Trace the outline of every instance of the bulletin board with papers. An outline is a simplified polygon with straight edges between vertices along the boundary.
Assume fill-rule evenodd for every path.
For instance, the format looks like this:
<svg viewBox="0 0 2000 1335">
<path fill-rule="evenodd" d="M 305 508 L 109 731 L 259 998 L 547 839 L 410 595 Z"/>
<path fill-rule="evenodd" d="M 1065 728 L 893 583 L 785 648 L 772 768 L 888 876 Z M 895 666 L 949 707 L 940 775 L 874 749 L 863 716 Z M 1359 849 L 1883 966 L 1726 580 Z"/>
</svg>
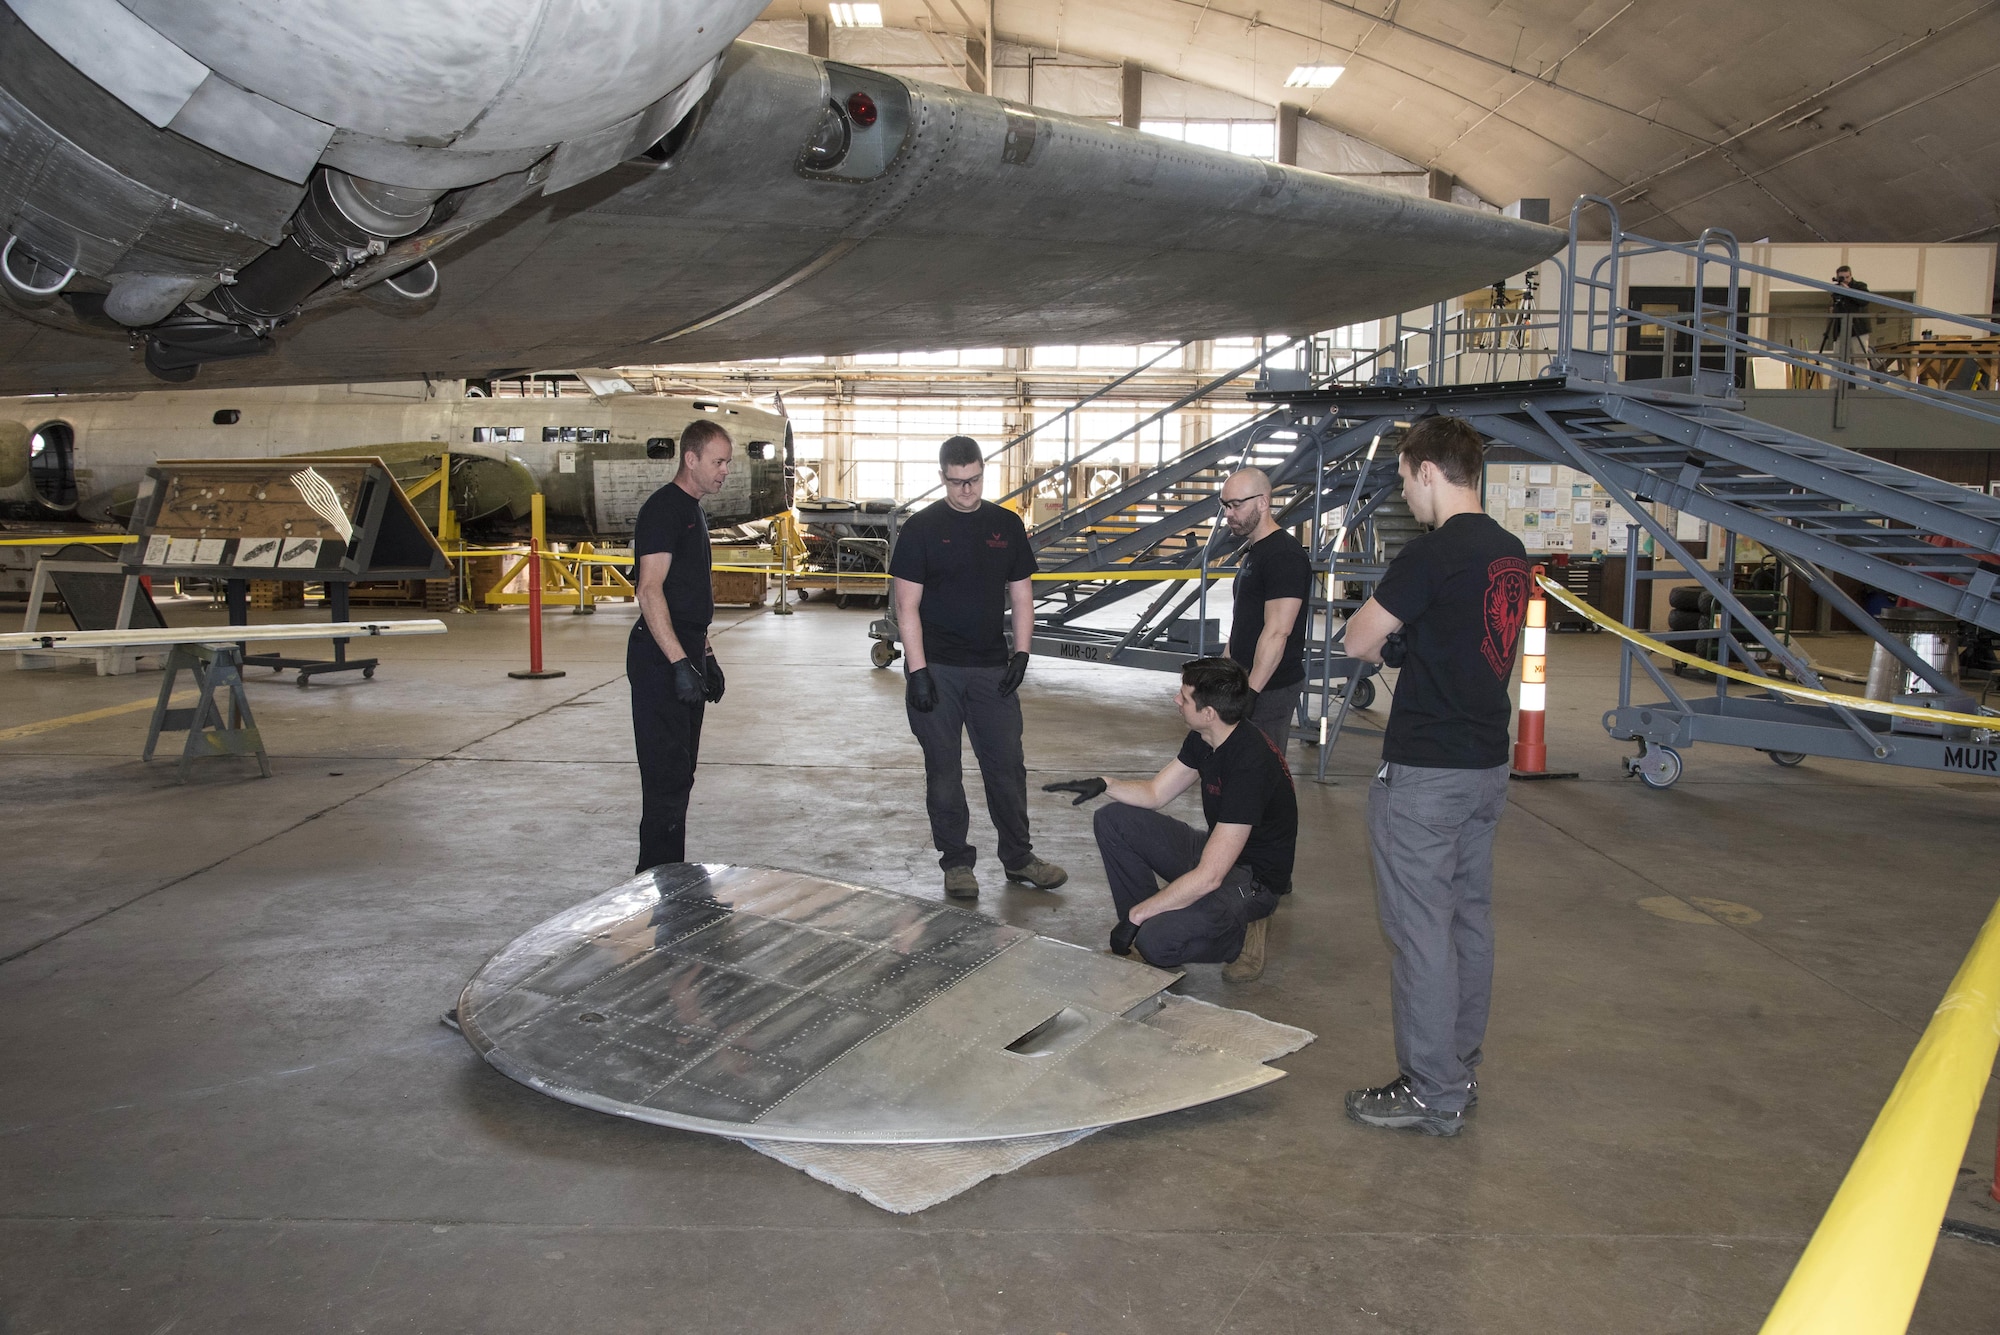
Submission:
<svg viewBox="0 0 2000 1335">
<path fill-rule="evenodd" d="M 1529 554 L 1566 552 L 1579 557 L 1626 555 L 1629 525 L 1639 522 L 1620 506 L 1585 472 L 1554 464 L 1493 463 L 1486 466 L 1484 476 L 1484 507 L 1487 514 L 1522 541 Z M 1641 532 L 1642 553 L 1650 551 L 1650 540 Z"/>
</svg>

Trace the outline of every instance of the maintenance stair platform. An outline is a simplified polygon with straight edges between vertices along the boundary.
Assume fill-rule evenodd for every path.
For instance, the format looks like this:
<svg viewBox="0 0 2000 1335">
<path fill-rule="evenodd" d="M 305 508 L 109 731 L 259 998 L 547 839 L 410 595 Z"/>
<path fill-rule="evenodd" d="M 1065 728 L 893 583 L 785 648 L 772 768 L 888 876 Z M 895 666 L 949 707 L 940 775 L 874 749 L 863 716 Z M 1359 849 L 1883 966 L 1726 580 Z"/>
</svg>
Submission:
<svg viewBox="0 0 2000 1335">
<path fill-rule="evenodd" d="M 1219 489 L 1232 471 L 1255 464 L 1272 477 L 1274 517 L 1306 542 L 1321 582 L 1309 609 L 1308 689 L 1294 733 L 1320 745 L 1319 774 L 1352 709 L 1370 707 L 1373 667 L 1343 654 L 1343 628 L 1414 527 L 1401 503 L 1395 445 L 1406 426 L 1431 413 L 1461 417 L 1496 445 L 1589 475 L 1626 516 L 1631 543 L 1649 536 L 1658 566 L 1642 574 L 1627 560 L 1623 630 L 1635 627 L 1641 582 L 1657 578 L 1699 584 L 1715 610 L 1714 626 L 1656 636 L 1712 644 L 1717 667 L 1753 677 L 1748 693 L 1716 674 L 1712 697 L 1684 695 L 1630 640 L 1623 646 L 1618 706 L 1604 716 L 1607 731 L 1640 747 L 1627 768 L 1658 788 L 1680 776 L 1679 748 L 1702 740 L 1757 747 L 1787 765 L 1813 754 L 1939 769 L 2000 770 L 2000 723 L 1980 729 L 1952 668 L 1885 627 L 1834 580 L 1840 576 L 1969 626 L 2000 633 L 2000 500 L 1749 417 L 1738 394 L 1751 358 L 1771 359 L 1849 391 L 1892 394 L 2000 427 L 2000 405 L 1888 375 L 1875 365 L 1775 343 L 1735 303 L 1750 272 L 1836 295 L 1829 283 L 1748 263 L 1729 234 L 1713 230 L 1688 243 L 1625 234 L 1609 201 L 1585 196 L 1573 210 L 1558 309 L 1513 331 L 1515 365 L 1543 360 L 1535 378 L 1451 383 L 1465 367 L 1492 363 L 1493 330 L 1469 321 L 1451 325 L 1441 302 L 1427 328 L 1398 322 L 1395 341 L 1331 379 L 1253 391 L 1250 421 L 1061 511 L 1030 530 L 1041 569 L 1032 650 L 1070 660 L 1172 670 L 1193 655 L 1221 651 L 1224 635 L 1207 613 L 1210 585 L 1231 575 L 1241 544 L 1220 521 Z M 1955 714 L 1953 725 L 1896 720 L 1857 697 L 1802 704 L 1784 686 L 1825 689 L 1807 656 L 1736 596 L 1733 557 L 1739 539 L 1753 540 L 1896 663 L 1905 689 L 1896 698 Z M 1694 309 L 1679 314 L 1629 307 L 1620 269 L 1637 256 L 1679 254 L 1694 265 Z M 1672 379 L 1629 379 L 1634 332 L 1661 330 L 1671 364 L 1690 372 Z M 1860 293 L 1884 311 L 2000 335 L 2000 323 Z M 1723 560 L 1703 560 L 1676 537 L 1676 512 L 1705 521 L 1719 535 Z M 1609 216 L 1610 243 L 1593 263 L 1581 250 L 1579 220 L 1596 209 Z M 1648 676 L 1666 699 L 1634 704 L 1634 672 Z M 1052 468 L 1015 491 L 1021 497 L 1059 476 Z M 1120 604 L 1145 596 L 1137 617 Z"/>
</svg>

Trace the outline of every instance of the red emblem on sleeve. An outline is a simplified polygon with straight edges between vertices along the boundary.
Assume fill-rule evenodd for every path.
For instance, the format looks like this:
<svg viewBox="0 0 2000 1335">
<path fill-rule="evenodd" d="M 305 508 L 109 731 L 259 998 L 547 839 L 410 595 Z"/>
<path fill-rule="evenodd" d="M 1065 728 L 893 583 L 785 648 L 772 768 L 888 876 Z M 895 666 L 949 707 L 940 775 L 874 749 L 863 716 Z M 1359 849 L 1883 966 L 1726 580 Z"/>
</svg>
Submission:
<svg viewBox="0 0 2000 1335">
<path fill-rule="evenodd" d="M 1485 660 L 1496 676 L 1505 678 L 1510 670 L 1524 620 L 1530 592 L 1530 576 L 1525 561 L 1515 557 L 1503 557 L 1489 564 L 1484 602 L 1485 635 L 1481 648 Z"/>
</svg>

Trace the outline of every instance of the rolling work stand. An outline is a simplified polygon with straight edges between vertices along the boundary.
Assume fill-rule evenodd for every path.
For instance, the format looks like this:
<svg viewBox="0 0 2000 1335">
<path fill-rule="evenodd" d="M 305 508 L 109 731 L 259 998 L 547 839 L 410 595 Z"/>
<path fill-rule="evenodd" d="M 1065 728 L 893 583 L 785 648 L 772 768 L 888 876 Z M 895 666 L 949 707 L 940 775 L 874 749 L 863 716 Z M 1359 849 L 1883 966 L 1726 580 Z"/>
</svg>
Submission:
<svg viewBox="0 0 2000 1335">
<path fill-rule="evenodd" d="M 312 457 L 217 461 L 164 461 L 148 470 L 135 504 L 130 529 L 141 541 L 125 549 L 126 573 L 207 578 L 224 584 L 231 626 L 248 625 L 248 584 L 252 579 L 322 583 L 334 624 L 347 623 L 350 585 L 357 581 L 450 578 L 448 559 L 385 465 L 373 457 Z M 249 653 L 240 643 L 234 668 L 295 669 L 300 688 L 321 674 L 356 671 L 372 679 L 378 659 L 348 658 L 346 638 L 335 638 L 332 659 Z"/>
<path fill-rule="evenodd" d="M 314 675 L 359 670 L 365 679 L 372 679 L 379 660 L 371 658 L 349 660 L 346 655 L 348 640 L 336 637 L 333 641 L 334 652 L 332 660 L 288 656 L 275 652 L 243 655 L 242 666 L 267 668 L 280 673 L 288 668 L 297 670 L 296 684 L 303 689 Z M 236 626 L 248 625 L 248 580 L 232 578 L 227 582 L 226 595 L 230 624 Z M 328 580 L 324 582 L 332 623 L 343 623 L 349 620 L 349 580 Z"/>
<path fill-rule="evenodd" d="M 1586 196 L 1573 212 L 1566 287 L 1548 367 L 1534 379 L 1438 384 L 1447 329 L 1433 328 L 1430 376 L 1396 372 L 1373 383 L 1251 397 L 1284 402 L 1300 418 L 1315 412 L 1380 433 L 1432 413 L 1460 417 L 1490 441 L 1588 475 L 1629 519 L 1622 620 L 1599 613 L 1596 621 L 1624 637 L 1618 700 L 1602 721 L 1610 736 L 1638 744 L 1626 768 L 1652 788 L 1669 788 L 1682 774 L 1681 750 L 1699 741 L 1755 748 L 1783 767 L 1821 756 L 1950 772 L 2000 775 L 2000 716 L 1985 714 L 1959 687 L 1949 652 L 1894 627 L 1895 615 L 1871 616 L 1833 580 L 1836 574 L 1932 611 L 1932 620 L 2000 631 L 2000 500 L 1749 417 L 1737 392 L 1748 357 L 1770 358 L 1991 424 L 2000 414 L 1990 402 L 1904 381 L 1863 365 L 1807 353 L 1752 333 L 1737 303 L 1751 273 L 1831 293 L 1830 284 L 1744 261 L 1733 237 L 1713 229 L 1692 243 L 1625 235 L 1610 202 Z M 1784 636 L 1782 591 L 1735 588 L 1735 544 L 1746 537 L 1773 553 L 1779 566 L 1872 640 L 1890 681 L 1885 701 L 1826 691 L 1814 666 Z M 1621 266 L 1649 254 L 1691 261 L 1698 295 L 1692 311 L 1665 314 L 1627 306 Z M 1694 581 L 1710 624 L 1639 637 L 1642 580 Z M 1618 360 L 1639 345 L 1630 334 L 1658 326 L 1685 350 L 1686 375 L 1635 380 Z M 1652 658 L 1689 641 L 1713 646 L 1713 693 L 1679 690 Z M 1610 214 L 1611 248 L 1589 273 L 1580 272 L 1576 219 L 1589 206 Z M 1711 569 L 1677 537 L 1674 511 L 1705 521 L 1722 550 L 1721 572 Z M 2000 325 L 1870 295 L 1884 309 L 2000 332 Z M 1657 568 L 1638 570 L 1639 530 L 1652 538 Z M 1665 699 L 1634 701 L 1635 674 L 1642 671 Z"/>
</svg>

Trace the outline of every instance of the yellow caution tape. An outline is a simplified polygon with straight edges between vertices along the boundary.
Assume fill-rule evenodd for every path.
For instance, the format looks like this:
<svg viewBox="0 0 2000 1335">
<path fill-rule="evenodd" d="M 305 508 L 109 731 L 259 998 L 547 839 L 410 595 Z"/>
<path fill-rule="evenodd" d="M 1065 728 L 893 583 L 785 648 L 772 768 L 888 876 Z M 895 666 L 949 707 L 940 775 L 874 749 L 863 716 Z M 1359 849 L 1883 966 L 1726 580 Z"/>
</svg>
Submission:
<svg viewBox="0 0 2000 1335">
<path fill-rule="evenodd" d="M 1037 582 L 1102 582 L 1183 580 L 1202 577 L 1199 570 L 1148 570 L 1131 571 L 1099 571 L 1072 573 L 1054 572 L 1033 574 L 1030 578 Z M 801 570 L 792 572 L 796 574 L 833 576 L 842 579 L 889 579 L 889 574 L 878 572 L 841 572 L 836 576 L 831 572 Z M 772 570 L 776 567 L 751 567 L 715 565 L 715 570 Z M 1213 578 L 1220 572 L 1210 572 Z"/>
<path fill-rule="evenodd" d="M 72 543 L 120 545 L 135 543 L 140 539 L 134 535 L 59 535 L 47 537 L 10 538 L 0 539 L 0 546 L 56 546 Z"/>
<path fill-rule="evenodd" d="M 1098 582 L 1182 580 L 1200 578 L 1203 573 L 1198 569 L 1147 570 L 1036 573 L 1030 577 L 1037 582 Z M 848 580 L 885 580 L 891 577 L 885 572 L 828 571 L 802 568 L 787 570 L 778 564 L 715 563 L 710 567 L 714 571 L 799 576 Z M 632 565 L 636 558 L 629 554 L 581 554 L 544 551 L 543 559 L 569 564 Z M 528 547 L 512 548 L 465 548 L 448 550 L 450 558 L 481 556 L 529 556 Z M 1210 570 L 1210 578 L 1217 578 L 1227 572 Z"/>
<path fill-rule="evenodd" d="M 1543 576 L 1537 581 L 1547 593 L 1598 625 L 1646 651 L 1734 680 L 1767 690 L 1810 701 L 1920 721 L 1983 730 L 2000 730 L 2000 716 L 1967 714 L 1950 711 L 1902 705 L 1804 687 L 1730 668 L 1678 649 L 1632 629 L 1583 602 L 1555 581 Z"/>
<path fill-rule="evenodd" d="M 1854 1162 L 1763 1326 L 1761 1335 L 1889 1335 L 1907 1330 L 2000 1043 L 2000 904 L 1996 904 L 1927 1026 Z"/>
</svg>

